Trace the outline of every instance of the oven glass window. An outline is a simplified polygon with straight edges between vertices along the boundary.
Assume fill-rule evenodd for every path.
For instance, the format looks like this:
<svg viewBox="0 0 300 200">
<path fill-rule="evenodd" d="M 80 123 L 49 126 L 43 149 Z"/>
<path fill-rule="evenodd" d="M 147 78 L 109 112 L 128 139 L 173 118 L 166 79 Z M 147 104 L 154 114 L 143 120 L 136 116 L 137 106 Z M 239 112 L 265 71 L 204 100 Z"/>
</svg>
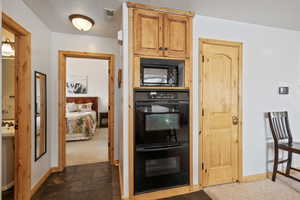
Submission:
<svg viewBox="0 0 300 200">
<path fill-rule="evenodd" d="M 143 80 L 144 84 L 167 84 L 168 82 L 168 69 L 166 68 L 144 68 Z"/>
<path fill-rule="evenodd" d="M 145 130 L 148 131 L 156 131 L 173 130 L 177 130 L 180 128 L 179 119 L 179 113 L 159 113 L 157 114 L 146 114 L 145 117 Z"/>
<path fill-rule="evenodd" d="M 180 158 L 178 157 L 170 157 L 166 158 L 156 159 L 150 160 L 146 160 L 146 164 L 145 162 L 146 168 L 146 177 L 150 177 L 157 176 L 172 174 L 180 173 Z"/>
</svg>

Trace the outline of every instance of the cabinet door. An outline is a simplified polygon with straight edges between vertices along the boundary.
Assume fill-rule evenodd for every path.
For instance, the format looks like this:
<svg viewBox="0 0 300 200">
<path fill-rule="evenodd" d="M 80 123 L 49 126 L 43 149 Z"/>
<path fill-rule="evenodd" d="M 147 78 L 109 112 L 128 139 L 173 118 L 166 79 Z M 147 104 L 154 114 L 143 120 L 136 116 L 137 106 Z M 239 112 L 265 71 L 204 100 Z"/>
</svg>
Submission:
<svg viewBox="0 0 300 200">
<path fill-rule="evenodd" d="M 154 56 L 162 56 L 163 54 L 162 48 L 163 44 L 163 36 L 162 29 L 163 19 L 163 15 L 160 13 L 152 11 L 147 10 L 135 9 L 134 12 L 134 48 L 135 54 Z"/>
<path fill-rule="evenodd" d="M 168 57 L 180 57 L 182 58 L 189 57 L 190 43 L 191 35 L 192 35 L 189 17 L 176 15 L 166 14 L 164 18 L 164 46 L 165 52 L 164 50 L 164 55 Z"/>
</svg>

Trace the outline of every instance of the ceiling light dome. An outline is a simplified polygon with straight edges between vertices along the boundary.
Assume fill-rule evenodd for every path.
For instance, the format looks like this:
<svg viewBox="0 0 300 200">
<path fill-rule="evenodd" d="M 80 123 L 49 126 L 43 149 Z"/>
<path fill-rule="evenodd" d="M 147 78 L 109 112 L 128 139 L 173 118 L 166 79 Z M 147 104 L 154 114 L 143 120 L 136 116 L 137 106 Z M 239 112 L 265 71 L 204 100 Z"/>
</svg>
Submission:
<svg viewBox="0 0 300 200">
<path fill-rule="evenodd" d="M 94 20 L 86 16 L 78 14 L 73 14 L 69 16 L 69 18 L 72 23 L 78 30 L 83 31 L 88 31 L 92 28 L 95 23 Z"/>
</svg>

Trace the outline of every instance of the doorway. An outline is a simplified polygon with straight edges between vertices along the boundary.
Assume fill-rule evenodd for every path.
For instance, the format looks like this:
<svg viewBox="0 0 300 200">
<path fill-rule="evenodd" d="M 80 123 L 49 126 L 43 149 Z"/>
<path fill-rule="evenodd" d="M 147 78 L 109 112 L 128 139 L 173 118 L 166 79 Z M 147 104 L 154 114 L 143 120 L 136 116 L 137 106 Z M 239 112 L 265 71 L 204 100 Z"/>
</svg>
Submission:
<svg viewBox="0 0 300 200">
<path fill-rule="evenodd" d="M 7 75 L 2 87 L 2 107 L 3 119 L 1 123 L 2 144 L 6 149 L 7 157 L 5 162 L 2 158 L 2 165 L 5 171 L 7 169 L 7 183 L 4 189 L 13 188 L 7 199 L 22 200 L 29 200 L 31 195 L 31 127 L 32 112 L 31 111 L 31 34 L 6 14 L 2 13 L 2 28 L 4 31 L 5 40 L 2 44 L 2 52 L 3 56 L 2 65 L 4 66 L 1 71 Z M 3 163 L 8 164 L 6 161 L 10 162 L 10 166 Z M 6 47 L 3 47 L 4 43 Z"/>
<path fill-rule="evenodd" d="M 242 177 L 242 133 L 241 125 L 242 109 L 241 94 L 242 47 L 242 43 L 215 40 L 209 39 L 201 39 L 200 42 L 202 64 L 200 77 L 201 83 L 201 142 L 200 142 L 202 149 L 201 154 L 202 168 L 201 173 L 203 186 L 207 186 L 228 183 L 239 181 Z"/>
<path fill-rule="evenodd" d="M 59 51 L 59 148 L 59 170 L 63 170 L 65 166 L 85 164 L 94 162 L 107 160 L 113 163 L 114 159 L 114 153 L 113 149 L 114 141 L 113 135 L 114 131 L 114 56 L 111 54 L 90 53 L 84 52 Z M 99 84 L 97 80 L 97 75 L 87 75 L 88 72 L 93 70 L 90 66 L 94 65 L 96 61 L 102 62 L 107 68 L 107 98 L 102 95 L 88 95 L 88 91 L 92 90 L 92 86 Z M 96 149 L 93 153 L 94 157 L 84 155 L 84 153 L 77 150 L 93 148 L 94 145 Z M 101 158 L 101 150 L 99 146 L 105 140 L 108 155 Z M 82 63 L 84 60 L 90 62 L 89 66 L 84 67 Z M 76 68 L 83 67 L 85 72 L 76 71 Z M 107 120 L 107 128 L 103 127 L 103 120 Z M 106 67 L 99 64 L 96 68 Z M 74 110 L 82 110 L 79 112 L 71 112 Z M 107 139 L 105 139 L 106 132 L 107 130 Z M 82 115 L 78 118 L 78 114 Z M 85 148 L 87 144 L 89 147 Z"/>
</svg>

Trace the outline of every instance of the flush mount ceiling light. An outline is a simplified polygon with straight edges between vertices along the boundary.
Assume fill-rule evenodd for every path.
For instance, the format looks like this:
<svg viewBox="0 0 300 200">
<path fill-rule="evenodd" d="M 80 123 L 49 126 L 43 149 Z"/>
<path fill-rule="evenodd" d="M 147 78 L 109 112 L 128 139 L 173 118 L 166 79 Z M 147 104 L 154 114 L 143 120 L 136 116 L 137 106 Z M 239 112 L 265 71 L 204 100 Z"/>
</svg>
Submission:
<svg viewBox="0 0 300 200">
<path fill-rule="evenodd" d="M 92 28 L 95 23 L 94 20 L 86 16 L 78 14 L 73 14 L 69 16 L 69 18 L 72 23 L 78 30 L 83 31 L 88 31 Z"/>
<path fill-rule="evenodd" d="M 8 39 L 6 39 L 6 40 L 2 42 L 2 48 L 1 46 L 2 56 L 10 57 L 15 56 L 14 43 L 12 42 Z"/>
</svg>

